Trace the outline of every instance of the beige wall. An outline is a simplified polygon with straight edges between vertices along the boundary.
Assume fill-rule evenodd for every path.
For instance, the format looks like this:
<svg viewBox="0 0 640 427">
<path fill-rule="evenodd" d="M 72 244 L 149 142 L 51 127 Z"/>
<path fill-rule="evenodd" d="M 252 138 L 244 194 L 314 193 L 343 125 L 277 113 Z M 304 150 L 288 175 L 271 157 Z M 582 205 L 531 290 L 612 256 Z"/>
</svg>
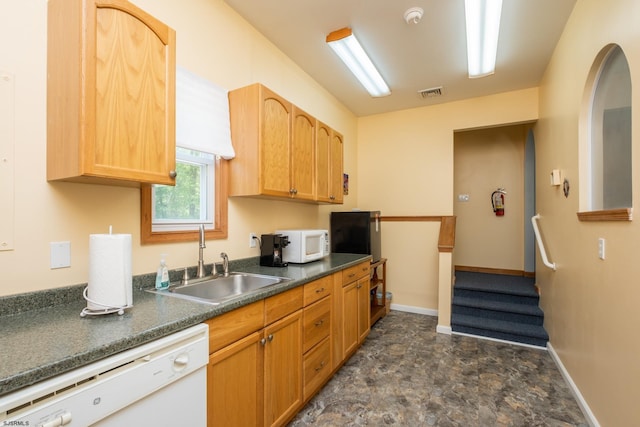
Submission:
<svg viewBox="0 0 640 427">
<path fill-rule="evenodd" d="M 597 419 L 604 426 L 627 426 L 640 421 L 640 362 L 640 340 L 637 327 L 640 323 L 638 276 L 640 272 L 640 225 L 637 221 L 618 223 L 610 222 L 588 223 L 578 221 L 576 215 L 579 210 L 579 196 L 585 188 L 580 178 L 586 165 L 581 163 L 580 147 L 584 144 L 579 131 L 583 124 L 580 120 L 583 92 L 591 65 L 599 51 L 609 43 L 619 43 L 627 57 L 632 75 L 633 133 L 632 138 L 633 200 L 640 201 L 640 187 L 637 183 L 640 171 L 640 133 L 636 131 L 640 122 L 640 31 L 637 21 L 640 16 L 640 2 L 633 0 L 579 0 L 567 25 L 540 87 L 540 120 L 535 130 L 536 142 L 537 208 L 542 217 L 540 224 L 551 260 L 557 263 L 558 269 L 554 273 L 537 261 L 537 283 L 541 288 L 545 322 L 552 345 Z M 553 168 L 562 168 L 571 185 L 571 194 L 565 199 L 560 189 L 548 185 L 547 177 Z M 606 239 L 606 260 L 598 259 L 597 238 Z"/>
<path fill-rule="evenodd" d="M 197 243 L 140 246 L 139 241 L 139 193 L 137 189 L 67 183 L 47 183 L 46 178 L 46 55 L 47 1 L 43 0 L 4 1 L 0 18 L 0 58 L 0 69 L 15 75 L 15 139 L 15 197 L 14 250 L 0 252 L 0 267 L 3 277 L 0 287 L 0 296 L 87 282 L 88 275 L 88 242 L 90 234 L 106 232 L 112 224 L 115 232 L 133 234 L 133 274 L 153 272 L 157 267 L 161 253 L 167 253 L 170 268 L 196 264 L 198 254 Z M 177 63 L 227 89 L 239 87 L 255 82 L 261 82 L 343 134 L 345 142 L 345 169 L 357 174 L 356 151 L 357 130 L 355 117 L 336 100 L 220 0 L 133 0 L 136 4 L 174 28 L 177 33 Z M 207 262 L 217 261 L 219 253 L 224 250 L 233 259 L 260 255 L 258 251 L 248 247 L 248 232 L 267 233 L 282 227 L 328 227 L 328 207 L 262 200 L 232 199 L 229 203 L 229 237 L 225 240 L 208 242 L 204 253 Z M 50 270 L 49 242 L 71 241 L 71 268 Z M 357 197 L 357 188 L 352 187 L 343 208 L 351 209 Z"/>
<path fill-rule="evenodd" d="M 519 125 L 490 128 L 456 133 L 454 139 L 454 213 L 457 217 L 456 226 L 456 243 L 454 261 L 454 265 L 524 271 L 524 148 L 529 125 Z M 492 210 L 491 195 L 498 187 L 506 189 L 505 202 L 505 215 L 498 218 Z M 461 194 L 469 195 L 469 200 L 463 203 L 456 197 Z"/>
<path fill-rule="evenodd" d="M 537 88 L 490 96 L 365 117 L 358 119 L 358 172 L 356 181 L 358 190 L 358 207 L 362 209 L 380 209 L 383 216 L 453 215 L 453 157 L 454 131 L 528 122 L 538 118 Z M 417 223 L 383 222 L 383 256 L 388 258 L 388 285 L 393 294 L 393 304 L 433 311 L 438 309 L 439 262 L 437 247 L 439 222 Z"/>
<path fill-rule="evenodd" d="M 579 223 L 576 218 L 580 188 L 579 118 L 584 84 L 593 59 L 601 48 L 612 41 L 620 44 L 627 56 L 635 85 L 632 101 L 639 106 L 638 78 L 640 74 L 640 3 L 635 0 L 579 0 L 539 88 L 361 118 L 355 117 L 220 0 L 191 0 L 178 3 L 172 0 L 134 0 L 139 5 L 177 29 L 177 63 L 229 89 L 260 81 L 345 135 L 345 170 L 351 177 L 350 194 L 341 208 L 380 209 L 384 215 L 453 215 L 453 131 L 532 121 L 541 118 L 535 128 L 538 184 L 537 205 L 550 257 L 559 265 L 556 273 L 544 268 L 538 260 L 537 277 L 552 344 L 602 426 L 626 425 L 640 418 L 640 365 L 637 361 L 640 347 L 636 326 L 640 324 L 640 312 L 635 305 L 640 298 L 636 277 L 640 274 L 640 226 L 636 223 Z M 195 243 L 139 246 L 139 195 L 135 189 L 63 183 L 47 184 L 45 176 L 46 126 L 46 0 L 6 1 L 0 19 L 0 37 L 7 42 L 0 43 L 0 69 L 15 74 L 15 100 L 14 105 L 15 199 L 14 250 L 0 252 L 0 296 L 85 282 L 87 278 L 88 234 L 105 232 L 111 223 L 117 232 L 133 233 L 134 275 L 154 271 L 161 253 L 167 253 L 172 266 L 194 265 L 197 254 Z M 389 258 L 389 286 L 394 292 L 394 303 L 431 309 L 438 308 L 437 236 L 436 225 L 383 223 L 384 256 Z M 235 259 L 258 254 L 247 246 L 248 232 L 264 233 L 283 226 L 327 226 L 330 208 L 261 200 L 242 199 L 229 201 L 229 239 L 208 243 L 205 255 L 210 263 L 222 249 Z M 49 241 L 71 240 L 71 268 L 49 270 Z M 548 173 L 560 167 L 571 182 L 571 195 L 566 200 L 559 189 L 548 185 Z M 597 259 L 597 239 L 602 236 L 607 242 L 607 260 Z M 633 150 L 634 182 L 640 170 L 640 150 Z M 640 123 L 640 108 L 633 112 L 633 125 Z M 635 185 L 634 200 L 640 200 L 640 186 Z M 632 144 L 637 147 L 640 136 L 634 131 Z"/>
</svg>

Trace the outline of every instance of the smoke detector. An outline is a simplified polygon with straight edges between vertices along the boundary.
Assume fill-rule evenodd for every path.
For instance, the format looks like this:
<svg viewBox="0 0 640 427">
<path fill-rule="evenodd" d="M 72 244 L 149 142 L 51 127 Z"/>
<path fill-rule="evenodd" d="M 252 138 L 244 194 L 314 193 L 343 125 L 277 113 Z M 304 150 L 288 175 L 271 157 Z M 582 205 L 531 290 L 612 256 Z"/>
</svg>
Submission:
<svg viewBox="0 0 640 427">
<path fill-rule="evenodd" d="M 404 18 L 407 24 L 418 24 L 422 18 L 424 11 L 422 8 L 418 7 L 414 7 L 407 9 L 404 14 Z"/>
<path fill-rule="evenodd" d="M 428 88 L 430 89 L 419 90 L 418 93 L 422 98 L 431 98 L 441 96 L 443 87 L 439 86 L 440 87 Z"/>
</svg>

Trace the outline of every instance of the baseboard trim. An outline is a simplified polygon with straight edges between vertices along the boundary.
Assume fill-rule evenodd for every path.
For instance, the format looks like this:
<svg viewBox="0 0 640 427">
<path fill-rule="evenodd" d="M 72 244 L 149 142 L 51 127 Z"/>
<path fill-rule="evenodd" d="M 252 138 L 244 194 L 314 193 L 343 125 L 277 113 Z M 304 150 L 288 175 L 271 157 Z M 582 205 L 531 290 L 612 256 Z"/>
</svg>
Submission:
<svg viewBox="0 0 640 427">
<path fill-rule="evenodd" d="M 438 324 L 436 328 L 436 332 L 439 333 L 448 335 L 452 335 L 452 330 L 451 326 L 446 326 L 440 325 Z"/>
<path fill-rule="evenodd" d="M 600 425 L 592 411 L 568 372 L 564 366 L 559 356 L 550 342 L 546 345 L 550 354 L 568 385 L 587 421 L 592 427 L 600 427 Z"/>
<path fill-rule="evenodd" d="M 391 310 L 399 311 L 430 316 L 434 317 L 438 317 L 438 310 L 424 308 L 411 306 L 401 305 L 392 303 L 390 306 Z M 451 327 L 438 324 L 436 328 L 436 332 L 444 334 L 451 335 Z"/>
<path fill-rule="evenodd" d="M 393 310 L 412 313 L 426 315 L 436 317 L 438 316 L 438 311 L 433 309 L 428 309 L 420 307 L 402 305 L 391 303 L 390 309 Z"/>
</svg>

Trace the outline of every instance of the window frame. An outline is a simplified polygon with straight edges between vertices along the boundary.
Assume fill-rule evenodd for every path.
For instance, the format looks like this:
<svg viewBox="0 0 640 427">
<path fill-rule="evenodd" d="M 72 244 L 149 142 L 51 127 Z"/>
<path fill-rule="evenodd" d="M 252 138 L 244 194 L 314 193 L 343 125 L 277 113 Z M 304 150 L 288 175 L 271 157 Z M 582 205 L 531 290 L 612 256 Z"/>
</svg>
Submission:
<svg viewBox="0 0 640 427">
<path fill-rule="evenodd" d="M 211 207 L 215 207 L 215 184 L 216 180 L 215 173 L 215 165 L 216 155 L 211 153 L 199 152 L 209 157 L 201 157 L 190 153 L 196 151 L 189 148 L 179 147 L 176 151 L 176 170 L 179 163 L 194 166 L 200 169 L 199 174 L 200 178 L 199 186 L 200 190 L 199 207 L 200 212 L 204 212 L 206 218 L 192 219 L 168 219 L 164 220 L 158 219 L 155 215 L 156 202 L 154 200 L 154 189 L 152 185 L 152 231 L 168 231 L 189 230 L 193 229 L 195 223 L 199 227 L 200 223 L 211 224 L 215 213 Z"/>
<path fill-rule="evenodd" d="M 205 228 L 205 235 L 207 240 L 224 239 L 228 237 L 228 190 L 229 168 L 228 161 L 223 159 L 215 155 L 214 162 L 215 172 L 214 195 L 213 228 Z M 141 235 L 141 244 L 168 243 L 192 241 L 197 241 L 199 238 L 199 231 L 196 227 L 192 230 L 164 231 L 152 231 L 152 188 L 151 184 L 142 184 L 140 189 Z"/>
<path fill-rule="evenodd" d="M 580 122 L 580 136 L 582 148 L 580 158 L 580 163 L 583 169 L 580 175 L 580 181 L 583 185 L 580 194 L 580 211 L 576 213 L 579 221 L 632 221 L 633 207 L 627 207 L 592 210 L 593 184 L 592 157 L 592 129 L 593 111 L 596 94 L 600 83 L 600 79 L 609 61 L 610 55 L 618 48 L 628 63 L 628 59 L 621 46 L 617 44 L 610 44 L 602 48 L 594 60 L 585 88 Z M 633 165 L 632 163 L 629 179 L 633 185 Z M 629 148 L 633 151 L 633 142 Z M 633 192 L 631 203 L 633 205 Z"/>
</svg>

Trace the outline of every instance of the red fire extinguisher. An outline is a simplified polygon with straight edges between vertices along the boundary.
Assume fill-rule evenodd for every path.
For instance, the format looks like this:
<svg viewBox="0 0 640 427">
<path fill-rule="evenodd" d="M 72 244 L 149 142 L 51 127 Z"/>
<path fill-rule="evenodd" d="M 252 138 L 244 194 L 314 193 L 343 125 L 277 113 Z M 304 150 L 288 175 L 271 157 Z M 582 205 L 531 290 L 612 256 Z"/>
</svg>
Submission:
<svg viewBox="0 0 640 427">
<path fill-rule="evenodd" d="M 504 216 L 505 211 L 504 210 L 504 204 L 506 192 L 503 188 L 499 188 L 491 194 L 491 198 L 493 210 L 496 216 Z"/>
</svg>

